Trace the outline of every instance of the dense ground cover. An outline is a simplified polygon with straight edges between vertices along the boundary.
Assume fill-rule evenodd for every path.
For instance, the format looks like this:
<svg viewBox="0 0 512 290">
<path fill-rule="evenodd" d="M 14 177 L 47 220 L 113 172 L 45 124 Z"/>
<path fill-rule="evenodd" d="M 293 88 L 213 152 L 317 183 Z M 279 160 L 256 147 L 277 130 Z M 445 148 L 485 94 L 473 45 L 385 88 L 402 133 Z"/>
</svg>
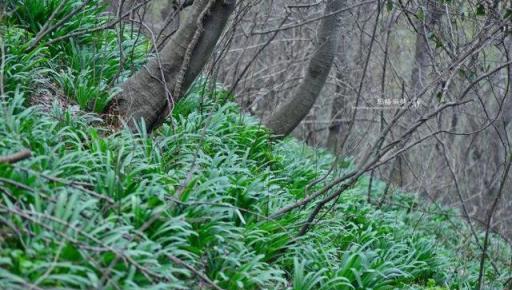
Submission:
<svg viewBox="0 0 512 290">
<path fill-rule="evenodd" d="M 0 101 L 0 157 L 27 148 L 33 157 L 14 164 L 0 164 L 0 289 L 92 288 L 123 289 L 385 289 L 402 288 L 459 289 L 475 287 L 478 277 L 481 250 L 475 244 L 470 230 L 456 211 L 430 206 L 406 193 L 397 193 L 381 207 L 367 202 L 368 178 L 362 178 L 342 195 L 333 207 L 322 213 L 322 219 L 304 237 L 294 238 L 313 205 L 309 205 L 276 219 L 266 218 L 269 214 L 303 197 L 308 185 L 329 173 L 327 181 L 353 168 L 350 160 L 337 160 L 327 152 L 310 148 L 292 139 L 273 141 L 257 120 L 240 112 L 231 95 L 220 86 L 202 79 L 188 92 L 187 98 L 176 105 L 171 119 L 152 135 L 111 129 L 96 112 L 102 112 L 120 82 L 143 63 L 150 45 L 141 37 L 128 31 L 120 38 L 115 30 L 107 29 L 84 33 L 109 22 L 95 1 L 91 1 L 60 29 L 37 39 L 59 1 L 9 0 L 1 24 L 3 52 L 2 63 L 4 94 Z M 510 277 L 510 252 L 502 240 L 493 236 L 485 269 L 486 286 L 502 288 Z M 77 7 L 81 1 L 66 0 L 59 19 Z M 374 180 L 371 194 L 377 201 L 386 184 Z M 85 31 L 72 40 L 52 41 L 74 31 Z M 337 166 L 331 173 L 333 161 Z"/>
</svg>

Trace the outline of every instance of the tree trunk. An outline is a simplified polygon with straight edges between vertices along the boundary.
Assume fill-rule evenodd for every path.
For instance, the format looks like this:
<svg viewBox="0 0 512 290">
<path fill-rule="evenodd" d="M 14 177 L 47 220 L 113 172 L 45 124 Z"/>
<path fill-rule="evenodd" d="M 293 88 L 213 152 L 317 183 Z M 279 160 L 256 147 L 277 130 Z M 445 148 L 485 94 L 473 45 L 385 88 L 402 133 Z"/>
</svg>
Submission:
<svg viewBox="0 0 512 290">
<path fill-rule="evenodd" d="M 346 127 L 341 118 L 346 112 L 345 104 L 346 102 L 345 98 L 348 90 L 347 91 L 346 85 L 349 81 L 347 67 L 349 66 L 347 52 L 348 48 L 347 41 L 344 36 L 342 36 L 340 50 L 338 57 L 339 64 L 336 74 L 336 89 L 332 100 L 331 109 L 331 118 L 329 128 L 328 127 L 327 147 L 331 152 L 337 155 L 342 153 L 342 149 L 340 145 L 344 142 L 341 141 L 346 137 L 345 131 Z"/>
<path fill-rule="evenodd" d="M 413 89 L 413 96 L 419 93 L 425 87 L 431 61 L 429 53 L 428 34 L 440 20 L 442 13 L 440 9 L 439 4 L 432 0 L 425 0 L 423 3 L 425 22 L 419 20 L 417 23 L 417 31 L 415 47 L 415 54 L 413 68 L 411 74 L 411 85 Z"/>
<path fill-rule="evenodd" d="M 503 105 L 502 112 L 501 121 L 502 131 L 503 135 L 507 136 L 509 131 L 512 120 L 512 65 L 509 65 L 507 72 L 507 85 L 508 95 L 505 100 Z M 509 35 L 504 42 L 507 52 L 507 61 L 512 61 L 512 35 Z"/>
<path fill-rule="evenodd" d="M 413 98 L 423 90 L 428 80 L 428 74 L 430 70 L 431 59 L 430 54 L 430 47 L 428 41 L 428 34 L 441 19 L 442 13 L 438 3 L 433 0 L 424 0 L 422 9 L 423 9 L 425 19 L 418 21 L 416 26 L 417 32 L 416 37 L 414 61 L 413 67 L 411 73 L 411 80 L 410 84 L 412 88 L 412 94 L 409 96 Z M 390 183 L 401 187 L 408 182 L 406 182 L 407 176 L 403 170 L 406 157 L 401 155 L 399 155 L 393 163 L 390 173 Z"/>
<path fill-rule="evenodd" d="M 328 0 L 324 12 L 325 17 L 322 19 L 317 31 L 318 39 L 318 44 L 310 61 L 304 78 L 291 97 L 282 105 L 278 109 L 272 116 L 263 122 L 276 136 L 288 136 L 306 116 L 316 101 L 324 85 L 330 71 L 337 48 L 341 25 L 341 21 L 340 13 L 336 13 L 328 16 L 327 15 L 338 10 L 342 9 L 346 0 Z"/>
<path fill-rule="evenodd" d="M 235 6 L 235 0 L 195 0 L 188 13 L 175 34 L 158 54 L 155 58 L 151 59 L 144 67 L 122 85 L 122 92 L 114 98 L 111 110 L 121 118 L 132 130 L 142 119 L 148 132 L 157 127 L 162 123 L 172 107 L 173 103 L 180 99 L 198 75 L 209 58 Z"/>
</svg>

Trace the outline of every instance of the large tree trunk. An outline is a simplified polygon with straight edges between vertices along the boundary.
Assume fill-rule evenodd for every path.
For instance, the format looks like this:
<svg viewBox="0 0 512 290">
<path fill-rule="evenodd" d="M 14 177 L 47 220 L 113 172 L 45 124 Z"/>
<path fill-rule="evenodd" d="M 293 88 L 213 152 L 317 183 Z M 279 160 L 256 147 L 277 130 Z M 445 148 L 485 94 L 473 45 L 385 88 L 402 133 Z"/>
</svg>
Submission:
<svg viewBox="0 0 512 290">
<path fill-rule="evenodd" d="M 136 123 L 144 120 L 148 132 L 161 124 L 167 115 L 174 102 L 180 99 L 198 75 L 209 58 L 235 6 L 235 0 L 195 0 L 179 29 L 159 53 L 157 57 L 152 59 L 138 72 L 122 85 L 122 92 L 114 98 L 112 111 L 119 115 L 123 122 L 127 123 L 130 128 L 135 128 Z"/>
<path fill-rule="evenodd" d="M 317 32 L 318 38 L 318 44 L 309 63 L 305 76 L 301 83 L 296 89 L 293 95 L 282 105 L 278 109 L 271 117 L 265 120 L 264 123 L 276 136 L 285 136 L 291 133 L 306 116 L 316 101 L 324 85 L 330 71 L 337 48 L 338 44 L 338 38 L 341 26 L 341 21 L 340 13 L 329 14 L 342 9 L 346 0 L 328 0 L 324 12 L 325 17 L 322 19 Z"/>
</svg>

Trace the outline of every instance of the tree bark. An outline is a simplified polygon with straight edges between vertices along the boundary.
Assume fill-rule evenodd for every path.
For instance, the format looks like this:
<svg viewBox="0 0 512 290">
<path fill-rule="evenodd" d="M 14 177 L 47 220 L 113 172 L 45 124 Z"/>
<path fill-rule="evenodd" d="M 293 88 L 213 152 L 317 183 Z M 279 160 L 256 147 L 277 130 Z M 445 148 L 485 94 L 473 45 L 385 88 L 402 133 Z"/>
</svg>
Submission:
<svg viewBox="0 0 512 290">
<path fill-rule="evenodd" d="M 413 89 L 413 96 L 419 93 L 425 87 L 429 71 L 429 67 L 431 60 L 429 53 L 428 34 L 441 19 L 442 13 L 441 9 L 436 1 L 430 0 L 423 0 L 423 6 L 425 18 L 424 22 L 420 19 L 417 23 L 417 31 L 415 47 L 415 52 L 413 68 L 411 74 L 411 85 Z"/>
<path fill-rule="evenodd" d="M 328 128 L 327 147 L 331 152 L 337 155 L 342 153 L 342 149 L 340 145 L 344 142 L 341 141 L 346 137 L 345 131 L 347 125 L 342 122 L 341 118 L 346 112 L 346 107 L 345 109 L 346 102 L 345 98 L 348 90 L 347 91 L 346 85 L 349 81 L 347 68 L 348 66 L 348 57 L 346 54 L 346 50 L 348 49 L 346 37 L 342 35 L 341 41 L 340 52 L 338 56 L 339 65 L 336 74 L 336 89 L 332 100 L 331 117 L 331 123 Z"/>
<path fill-rule="evenodd" d="M 440 4 L 433 0 L 422 0 L 425 20 L 417 20 L 416 30 L 417 29 L 415 48 L 414 62 L 411 74 L 410 86 L 412 87 L 412 93 L 409 97 L 414 97 L 422 91 L 426 84 L 430 70 L 430 66 L 432 61 L 430 53 L 430 47 L 428 41 L 428 34 L 439 22 L 441 20 L 442 12 Z M 404 171 L 404 164 L 406 160 L 406 153 L 404 156 L 400 155 L 394 160 L 390 173 L 390 183 L 400 187 L 403 187 L 407 182 L 407 176 Z"/>
<path fill-rule="evenodd" d="M 324 12 L 325 17 L 322 19 L 317 31 L 318 39 L 318 44 L 310 61 L 304 78 L 291 97 L 284 104 L 279 107 L 277 111 L 264 121 L 265 126 L 271 130 L 273 134 L 283 137 L 291 133 L 300 123 L 305 118 L 317 99 L 324 85 L 330 71 L 338 45 L 338 38 L 341 26 L 341 18 L 339 13 L 328 15 L 333 12 L 341 10 L 346 0 L 328 0 Z"/>
<path fill-rule="evenodd" d="M 175 34 L 163 48 L 156 57 L 152 59 L 139 71 L 122 85 L 122 92 L 115 97 L 113 101 L 111 111 L 117 115 L 133 130 L 138 122 L 144 121 L 147 131 L 150 131 L 162 124 L 172 107 L 173 103 L 180 99 L 198 75 L 209 58 L 225 26 L 230 15 L 234 9 L 236 0 L 195 0 L 189 12 Z"/>
</svg>

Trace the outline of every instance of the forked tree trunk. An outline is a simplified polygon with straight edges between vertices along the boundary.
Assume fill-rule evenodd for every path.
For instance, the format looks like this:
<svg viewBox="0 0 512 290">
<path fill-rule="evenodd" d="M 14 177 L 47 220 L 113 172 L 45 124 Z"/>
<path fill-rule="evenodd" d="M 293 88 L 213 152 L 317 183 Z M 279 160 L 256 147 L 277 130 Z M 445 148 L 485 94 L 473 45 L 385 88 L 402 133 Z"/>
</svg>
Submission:
<svg viewBox="0 0 512 290">
<path fill-rule="evenodd" d="M 234 9 L 236 0 L 195 0 L 189 12 L 175 34 L 158 54 L 158 56 L 152 59 L 139 71 L 122 85 L 122 92 L 114 98 L 111 110 L 120 117 L 122 121 L 127 123 L 130 128 L 134 129 L 137 122 L 144 121 L 148 132 L 160 125 L 168 114 L 173 102 L 180 99 L 198 75 L 209 58 L 230 16 Z"/>
<path fill-rule="evenodd" d="M 301 83 L 296 89 L 291 97 L 272 114 L 268 119 L 264 120 L 264 124 L 277 136 L 285 136 L 291 133 L 300 123 L 305 118 L 317 99 L 324 85 L 330 70 L 337 50 L 338 42 L 338 38 L 341 28 L 340 13 L 332 13 L 342 9 L 346 0 L 328 0 L 324 12 L 325 17 L 322 19 L 317 31 L 318 39 L 318 44 L 309 63 L 305 76 Z"/>
</svg>

